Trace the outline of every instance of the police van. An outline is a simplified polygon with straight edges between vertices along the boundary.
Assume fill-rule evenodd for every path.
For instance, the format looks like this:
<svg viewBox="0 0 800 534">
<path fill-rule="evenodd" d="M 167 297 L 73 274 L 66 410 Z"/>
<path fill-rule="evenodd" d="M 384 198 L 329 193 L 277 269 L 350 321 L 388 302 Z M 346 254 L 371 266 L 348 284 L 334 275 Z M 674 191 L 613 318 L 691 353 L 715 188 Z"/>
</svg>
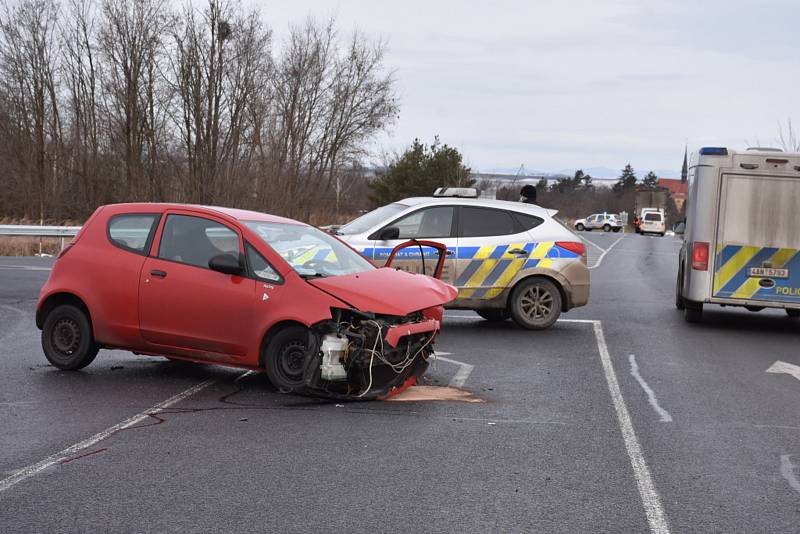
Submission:
<svg viewBox="0 0 800 534">
<path fill-rule="evenodd" d="M 676 288 L 676 307 L 684 312 L 687 322 L 700 322 L 705 304 L 744 307 L 752 311 L 773 308 L 785 309 L 790 317 L 800 317 L 800 220 L 797 215 L 800 204 L 800 154 L 760 148 L 736 151 L 721 147 L 705 147 L 693 156 L 688 175 L 689 191 L 686 207 L 686 226 L 679 258 L 679 267 Z"/>
</svg>

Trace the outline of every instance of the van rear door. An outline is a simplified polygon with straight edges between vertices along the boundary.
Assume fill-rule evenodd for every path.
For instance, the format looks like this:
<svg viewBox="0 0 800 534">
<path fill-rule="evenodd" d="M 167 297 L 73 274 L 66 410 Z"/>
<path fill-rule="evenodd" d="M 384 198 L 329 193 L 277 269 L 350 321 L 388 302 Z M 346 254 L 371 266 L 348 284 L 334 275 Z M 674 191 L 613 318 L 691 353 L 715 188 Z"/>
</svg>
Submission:
<svg viewBox="0 0 800 534">
<path fill-rule="evenodd" d="M 800 304 L 800 219 L 797 212 L 800 207 L 800 179 L 794 177 L 723 174 L 721 182 L 721 193 L 715 253 L 712 295 L 718 298 L 773 302 L 779 304 Z"/>
</svg>

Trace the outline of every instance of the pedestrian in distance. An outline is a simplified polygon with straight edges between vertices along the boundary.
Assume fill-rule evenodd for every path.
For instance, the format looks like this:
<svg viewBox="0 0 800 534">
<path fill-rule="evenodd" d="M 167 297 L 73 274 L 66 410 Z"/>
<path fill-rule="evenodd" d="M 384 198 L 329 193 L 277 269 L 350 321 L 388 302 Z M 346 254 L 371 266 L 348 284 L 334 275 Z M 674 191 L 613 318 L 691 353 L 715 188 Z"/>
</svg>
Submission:
<svg viewBox="0 0 800 534">
<path fill-rule="evenodd" d="M 520 194 L 521 195 L 520 202 L 532 204 L 536 204 L 537 190 L 535 186 L 529 184 L 522 187 Z"/>
</svg>

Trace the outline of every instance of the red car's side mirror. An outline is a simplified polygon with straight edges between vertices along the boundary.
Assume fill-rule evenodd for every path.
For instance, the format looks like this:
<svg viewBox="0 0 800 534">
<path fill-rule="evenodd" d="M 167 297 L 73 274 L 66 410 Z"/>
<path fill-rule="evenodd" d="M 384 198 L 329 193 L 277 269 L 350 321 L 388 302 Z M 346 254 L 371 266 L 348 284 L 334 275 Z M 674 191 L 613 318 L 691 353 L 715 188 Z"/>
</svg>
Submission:
<svg viewBox="0 0 800 534">
<path fill-rule="evenodd" d="M 438 260 L 434 272 L 431 276 L 440 280 L 443 269 L 445 257 L 447 254 L 447 245 L 432 241 L 411 239 L 412 240 L 402 243 L 393 248 L 384 266 L 389 268 L 398 253 L 405 248 L 414 247 L 418 247 L 420 260 L 422 263 L 422 274 L 427 274 L 425 271 L 425 256 L 426 248 L 434 248 L 438 253 Z"/>
</svg>

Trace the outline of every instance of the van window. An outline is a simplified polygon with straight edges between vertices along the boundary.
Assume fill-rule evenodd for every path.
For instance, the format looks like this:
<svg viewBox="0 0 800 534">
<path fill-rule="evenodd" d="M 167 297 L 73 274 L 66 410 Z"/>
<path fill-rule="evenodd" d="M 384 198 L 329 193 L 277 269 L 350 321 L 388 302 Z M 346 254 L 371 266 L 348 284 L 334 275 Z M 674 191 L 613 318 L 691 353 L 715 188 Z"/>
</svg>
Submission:
<svg viewBox="0 0 800 534">
<path fill-rule="evenodd" d="M 645 216 L 644 220 L 653 222 L 653 221 L 657 222 L 661 222 L 662 221 L 662 217 L 660 213 L 654 212 L 649 212 L 645 214 Z"/>
<path fill-rule="evenodd" d="M 137 253 L 145 253 L 155 222 L 158 218 L 158 214 L 125 214 L 113 216 L 108 223 L 108 239 L 116 246 Z"/>
</svg>

